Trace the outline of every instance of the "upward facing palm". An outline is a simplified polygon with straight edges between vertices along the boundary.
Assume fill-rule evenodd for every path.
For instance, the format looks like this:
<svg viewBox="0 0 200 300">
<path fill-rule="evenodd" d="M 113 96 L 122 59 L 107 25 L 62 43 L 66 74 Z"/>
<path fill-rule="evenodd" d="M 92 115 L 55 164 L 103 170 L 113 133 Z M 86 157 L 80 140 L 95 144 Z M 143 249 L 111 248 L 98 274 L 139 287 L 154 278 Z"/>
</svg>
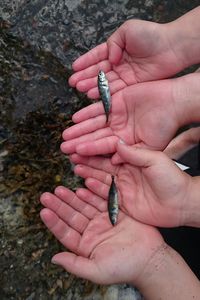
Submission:
<svg viewBox="0 0 200 300">
<path fill-rule="evenodd" d="M 132 144 L 139 143 L 147 147 L 157 149 L 163 149 L 171 139 L 179 126 L 176 113 L 173 96 L 174 80 L 163 80 L 163 81 L 143 83 L 128 87 L 123 90 L 116 93 L 112 96 L 112 107 L 108 123 L 106 123 L 106 119 L 102 103 L 96 103 L 89 106 L 76 113 L 73 117 L 73 121 L 77 124 L 65 130 L 63 133 L 64 142 L 61 146 L 63 153 L 72 153 L 77 152 L 83 155 L 92 155 L 114 153 L 116 150 L 116 144 L 118 139 L 122 139 L 128 144 Z"/>
<path fill-rule="evenodd" d="M 129 282 L 130 279 L 135 280 L 141 275 L 147 263 L 154 253 L 163 243 L 163 239 L 156 229 L 137 222 L 120 211 L 117 225 L 113 227 L 110 222 L 108 217 L 106 201 L 99 197 L 97 201 L 93 200 L 95 196 L 91 192 L 89 198 L 85 199 L 77 196 L 71 191 L 61 186 L 55 190 L 55 194 L 45 193 L 41 196 L 41 202 L 46 208 L 41 211 L 41 217 L 45 224 L 63 245 L 74 253 L 66 252 L 60 253 L 54 256 L 53 261 L 63 266 L 64 268 L 80 277 L 85 278 L 97 283 L 106 284 L 124 282 Z"/>
<path fill-rule="evenodd" d="M 80 57 L 74 62 L 73 67 L 75 74 L 72 75 L 69 81 L 70 85 L 83 92 L 87 92 L 89 98 L 97 98 L 99 94 L 98 93 L 96 79 L 98 72 L 101 68 L 106 73 L 109 81 L 112 95 L 126 87 L 136 83 L 166 78 L 173 75 L 183 69 L 184 67 L 178 56 L 173 48 L 175 42 L 171 41 L 168 32 L 168 26 L 140 20 L 129 20 L 113 33 L 106 43 L 101 44 Z"/>
<path fill-rule="evenodd" d="M 141 143 L 148 147 L 161 150 L 167 145 L 177 130 L 179 126 L 173 101 L 173 81 L 153 82 L 146 83 L 149 81 L 166 78 L 176 73 L 185 67 L 176 55 L 174 44 L 170 39 L 168 32 L 168 26 L 140 20 L 130 20 L 125 23 L 111 35 L 107 42 L 100 45 L 78 58 L 73 65 L 74 73 L 69 80 L 70 85 L 77 88 L 79 91 L 86 92 L 89 97 L 94 99 L 99 97 L 97 85 L 97 76 L 99 69 L 105 72 L 108 79 L 112 97 L 112 109 L 108 124 L 106 124 L 102 103 L 94 104 L 80 111 L 73 116 L 73 121 L 78 124 L 63 132 L 64 142 L 61 147 L 63 153 L 69 153 L 78 152 L 84 155 L 106 154 L 115 152 L 117 139 L 120 138 L 129 144 Z M 85 141 L 85 145 L 79 145 Z M 96 142 L 92 144 L 88 141 Z"/>
<path fill-rule="evenodd" d="M 78 164 L 75 168 L 75 173 L 86 179 L 86 186 L 96 194 L 107 201 L 109 188 L 111 183 L 111 174 L 115 176 L 119 197 L 120 206 L 121 210 L 130 216 L 142 222 L 156 226 L 167 227 L 179 226 L 184 224 L 184 217 L 186 212 L 188 199 L 190 198 L 191 188 L 191 177 L 180 170 L 171 159 L 161 152 L 121 145 L 117 145 L 118 153 L 124 162 L 122 165 L 113 166 L 109 158 L 91 157 L 93 158 L 82 157 L 76 154 L 72 155 L 71 159 L 74 163 Z M 79 190 L 76 192 L 79 194 Z"/>
</svg>

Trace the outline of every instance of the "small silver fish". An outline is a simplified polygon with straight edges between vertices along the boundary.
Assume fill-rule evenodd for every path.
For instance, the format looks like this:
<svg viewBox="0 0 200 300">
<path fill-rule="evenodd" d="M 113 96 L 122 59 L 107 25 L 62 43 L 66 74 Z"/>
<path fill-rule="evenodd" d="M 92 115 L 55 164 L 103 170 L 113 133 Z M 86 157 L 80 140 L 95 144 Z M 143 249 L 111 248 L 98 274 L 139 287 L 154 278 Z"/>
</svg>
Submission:
<svg viewBox="0 0 200 300">
<path fill-rule="evenodd" d="M 109 87 L 107 78 L 106 77 L 104 72 L 100 70 L 98 76 L 98 85 L 99 93 L 101 97 L 106 115 L 106 121 L 108 122 L 109 113 L 111 108 L 111 96 Z"/>
<path fill-rule="evenodd" d="M 119 209 L 118 208 L 118 196 L 117 189 L 116 185 L 114 181 L 114 176 L 112 176 L 112 181 L 109 192 L 108 201 L 108 211 L 110 220 L 112 225 L 115 225 L 117 221 L 118 213 Z"/>
</svg>

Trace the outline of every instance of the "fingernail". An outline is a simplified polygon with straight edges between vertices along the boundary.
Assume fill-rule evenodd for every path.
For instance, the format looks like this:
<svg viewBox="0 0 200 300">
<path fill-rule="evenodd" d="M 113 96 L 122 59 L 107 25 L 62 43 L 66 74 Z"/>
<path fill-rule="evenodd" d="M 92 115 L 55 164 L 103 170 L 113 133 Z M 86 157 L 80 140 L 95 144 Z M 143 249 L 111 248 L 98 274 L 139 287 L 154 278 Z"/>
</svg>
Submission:
<svg viewBox="0 0 200 300">
<path fill-rule="evenodd" d="M 59 265 L 52 257 L 51 263 L 55 265 Z"/>
<path fill-rule="evenodd" d="M 126 144 L 124 140 L 120 139 L 119 138 L 119 143 L 122 144 L 126 145 L 124 144 Z"/>
</svg>

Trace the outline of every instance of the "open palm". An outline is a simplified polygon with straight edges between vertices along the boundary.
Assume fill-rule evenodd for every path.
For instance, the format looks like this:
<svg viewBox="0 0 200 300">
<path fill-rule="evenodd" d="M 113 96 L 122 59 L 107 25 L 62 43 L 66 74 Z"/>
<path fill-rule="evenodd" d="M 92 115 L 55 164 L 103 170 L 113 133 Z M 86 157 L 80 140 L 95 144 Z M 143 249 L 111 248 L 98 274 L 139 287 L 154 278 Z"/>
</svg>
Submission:
<svg viewBox="0 0 200 300">
<path fill-rule="evenodd" d="M 185 67 L 172 47 L 176 43 L 170 40 L 168 26 L 146 21 L 138 20 L 130 20 L 126 22 L 112 34 L 108 41 L 96 47 L 80 57 L 73 63 L 73 68 L 75 72 L 69 80 L 69 84 L 74 87 L 83 92 L 87 92 L 88 97 L 94 99 L 99 97 L 97 86 L 97 77 L 98 71 L 102 69 L 106 74 L 110 83 L 110 86 L 112 95 L 126 87 L 141 82 L 155 80 L 169 77 L 177 73 Z"/>
<path fill-rule="evenodd" d="M 139 149 L 129 146 L 118 144 L 118 152 L 125 163 L 117 166 L 113 166 L 110 159 L 97 157 L 87 158 L 74 154 L 70 157 L 74 163 L 78 164 L 75 168 L 75 173 L 80 176 L 86 179 L 85 183 L 88 189 L 93 190 L 91 191 L 107 200 L 109 188 L 111 183 L 111 174 L 115 175 L 117 187 L 119 194 L 120 209 L 130 216 L 144 223 L 156 226 L 167 227 L 179 226 L 184 224 L 184 216 L 185 212 L 184 208 L 187 209 L 187 203 L 191 190 L 191 177 L 183 172 L 164 154 L 160 152 L 144 149 Z M 76 194 L 83 193 L 81 188 Z M 85 190 L 84 193 L 89 193 Z"/>
<path fill-rule="evenodd" d="M 176 114 L 177 110 L 173 97 L 174 82 L 180 79 L 169 79 L 155 82 L 148 82 L 135 85 L 118 92 L 112 98 L 112 108 L 108 123 L 107 124 L 102 102 L 96 103 L 82 109 L 73 116 L 73 121 L 77 123 L 63 132 L 64 141 L 61 146 L 62 151 L 69 154 L 76 152 L 82 155 L 93 155 L 113 153 L 116 151 L 116 143 L 120 138 L 128 144 L 132 144 L 139 143 L 146 147 L 160 150 L 165 148 L 176 132 L 180 125 Z"/>
<path fill-rule="evenodd" d="M 106 201 L 99 197 L 95 196 L 92 192 L 87 192 L 91 195 L 86 199 L 79 197 L 71 191 L 63 187 L 58 187 L 54 194 L 48 193 L 44 193 L 41 197 L 41 202 L 46 208 L 41 211 L 41 218 L 49 229 L 66 248 L 73 252 L 65 252 L 57 254 L 53 258 L 53 262 L 62 266 L 69 271 L 76 275 L 98 283 L 105 284 L 113 283 L 134 281 L 141 273 L 152 255 L 163 244 L 163 240 L 161 236 L 155 228 L 137 222 L 120 211 L 117 225 L 113 227 L 110 222 L 108 217 Z"/>
</svg>

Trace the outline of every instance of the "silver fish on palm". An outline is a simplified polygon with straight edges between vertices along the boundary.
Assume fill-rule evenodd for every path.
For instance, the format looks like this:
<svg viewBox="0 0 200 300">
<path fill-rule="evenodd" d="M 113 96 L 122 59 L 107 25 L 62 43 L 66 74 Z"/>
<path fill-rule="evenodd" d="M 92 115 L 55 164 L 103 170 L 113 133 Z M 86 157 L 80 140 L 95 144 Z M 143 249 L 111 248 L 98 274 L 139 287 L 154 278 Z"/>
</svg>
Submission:
<svg viewBox="0 0 200 300">
<path fill-rule="evenodd" d="M 114 176 L 112 176 L 112 182 L 109 190 L 108 203 L 108 210 L 110 221 L 112 225 L 115 225 L 117 221 L 119 209 L 118 208 L 118 197 L 117 188 L 114 180 Z"/>
<path fill-rule="evenodd" d="M 106 121 L 108 122 L 109 113 L 111 108 L 111 98 L 110 89 L 108 83 L 108 81 L 104 72 L 103 71 L 99 71 L 98 78 L 98 85 L 99 93 L 101 97 L 101 99 L 103 103 L 104 108 L 106 116 Z"/>
</svg>

